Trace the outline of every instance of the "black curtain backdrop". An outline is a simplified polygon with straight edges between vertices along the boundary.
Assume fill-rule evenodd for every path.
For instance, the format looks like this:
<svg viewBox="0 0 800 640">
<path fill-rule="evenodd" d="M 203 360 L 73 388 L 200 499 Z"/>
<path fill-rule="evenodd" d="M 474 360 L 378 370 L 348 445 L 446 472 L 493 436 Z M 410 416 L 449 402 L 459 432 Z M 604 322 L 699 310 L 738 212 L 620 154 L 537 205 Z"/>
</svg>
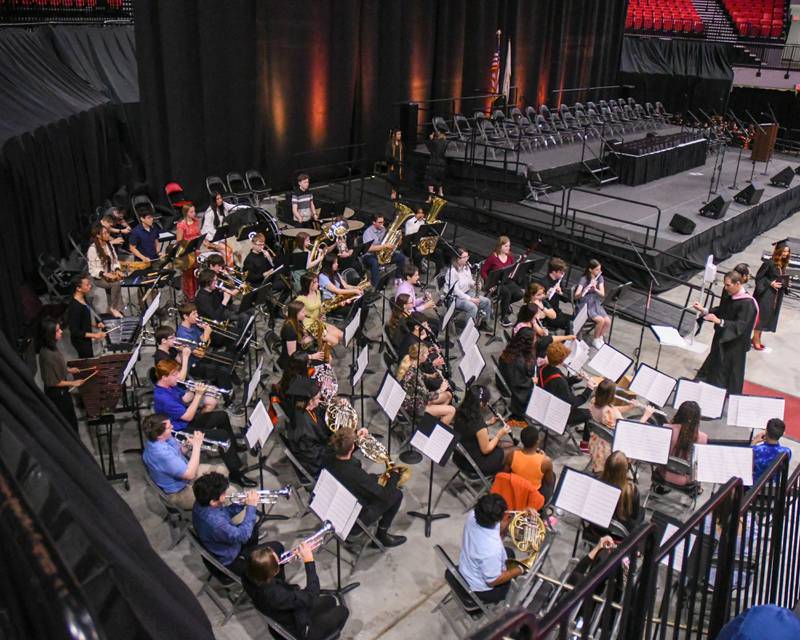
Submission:
<svg viewBox="0 0 800 640">
<path fill-rule="evenodd" d="M 175 640 L 213 639 L 213 633 L 204 611 L 192 592 L 161 559 L 150 544 L 140 524 L 128 505 L 106 479 L 97 463 L 59 413 L 36 385 L 30 374 L 4 337 L 0 335 L 0 453 L 20 485 L 30 505 L 39 515 L 54 544 L 79 584 L 106 638 L 117 640 L 140 638 Z M 18 585 L 23 592 L 29 585 Z"/>
<path fill-rule="evenodd" d="M 640 102 L 650 102 L 661 101 L 669 112 L 680 113 L 701 108 L 710 114 L 724 112 L 733 82 L 733 70 L 728 59 L 728 45 L 702 41 L 670 40 L 624 36 L 620 64 L 619 83 L 635 85 L 631 94 Z"/>
<path fill-rule="evenodd" d="M 615 82 L 625 15 L 626 0 L 599 3 L 592 0 L 534 1 L 512 0 L 405 0 L 384 3 L 377 0 L 342 0 L 285 2 L 246 0 L 227 1 L 223 12 L 218 2 L 153 2 L 137 0 L 134 10 L 138 48 L 144 147 L 148 180 L 158 191 L 166 181 L 177 179 L 192 196 L 205 202 L 204 177 L 253 168 L 264 170 L 275 187 L 286 187 L 298 169 L 347 159 L 352 151 L 322 152 L 329 148 L 364 143 L 365 158 L 381 156 L 389 128 L 398 124 L 397 102 L 412 101 L 423 103 L 421 121 L 450 106 L 428 100 L 476 95 L 489 89 L 489 68 L 498 28 L 503 32 L 501 59 L 505 61 L 507 36 L 512 37 L 513 83 L 524 103 L 570 103 L 585 97 L 584 93 L 553 93 L 563 89 L 611 84 Z M 476 101 L 456 101 L 457 110 L 473 111 Z"/>
<path fill-rule="evenodd" d="M 0 30 L 0 78 L 6 89 L 0 96 L 0 190 L 4 195 L 4 226 L 0 239 L 0 268 L 7 279 L 0 291 L 0 326 L 12 340 L 25 333 L 28 320 L 20 302 L 20 287 L 37 281 L 38 256 L 42 251 L 58 258 L 69 254 L 68 232 L 83 233 L 87 216 L 122 184 L 130 182 L 139 171 L 131 120 L 135 122 L 138 94 L 135 90 L 136 69 L 132 27 L 63 27 L 34 30 L 10 29 Z"/>
<path fill-rule="evenodd" d="M 728 107 L 733 110 L 739 119 L 746 123 L 751 123 L 747 111 L 760 123 L 768 122 L 772 120 L 770 109 L 774 112 L 780 126 L 792 130 L 786 137 L 800 143 L 800 94 L 793 90 L 776 90 L 751 87 L 735 87 L 732 91 Z M 781 132 L 781 138 L 785 133 Z"/>
</svg>

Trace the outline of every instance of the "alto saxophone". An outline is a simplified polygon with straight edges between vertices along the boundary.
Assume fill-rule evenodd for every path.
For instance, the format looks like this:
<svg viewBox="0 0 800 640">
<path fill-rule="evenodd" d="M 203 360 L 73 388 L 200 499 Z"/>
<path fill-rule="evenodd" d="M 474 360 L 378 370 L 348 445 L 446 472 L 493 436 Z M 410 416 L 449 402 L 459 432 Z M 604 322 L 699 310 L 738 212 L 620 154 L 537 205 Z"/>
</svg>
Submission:
<svg viewBox="0 0 800 640">
<path fill-rule="evenodd" d="M 395 217 L 386 233 L 381 244 L 388 246 L 377 253 L 377 257 L 379 264 L 385 265 L 391 262 L 393 253 L 403 240 L 403 227 L 406 221 L 415 215 L 415 211 L 403 203 L 395 202 L 394 205 L 396 212 Z"/>
<path fill-rule="evenodd" d="M 447 203 L 447 201 L 437 196 L 434 196 L 429 211 L 425 220 L 425 225 L 439 224 L 438 217 L 441 211 Z M 438 243 L 439 235 L 432 235 L 423 238 L 418 242 L 417 249 L 420 255 L 425 256 L 431 255 L 435 250 Z"/>
<path fill-rule="evenodd" d="M 369 276 L 366 276 L 355 286 L 357 290 L 350 290 L 345 294 L 338 294 L 328 300 L 322 302 L 320 313 L 324 315 L 352 301 L 355 296 L 371 287 L 371 283 L 369 280 Z"/>
</svg>

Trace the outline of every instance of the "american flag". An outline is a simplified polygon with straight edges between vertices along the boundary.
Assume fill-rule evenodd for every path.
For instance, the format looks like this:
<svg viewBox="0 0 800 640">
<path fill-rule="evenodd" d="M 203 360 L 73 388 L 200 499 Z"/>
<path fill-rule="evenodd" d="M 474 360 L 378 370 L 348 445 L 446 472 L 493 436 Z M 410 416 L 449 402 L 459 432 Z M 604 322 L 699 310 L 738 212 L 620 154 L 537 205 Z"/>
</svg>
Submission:
<svg viewBox="0 0 800 640">
<path fill-rule="evenodd" d="M 499 92 L 500 66 L 500 40 L 501 32 L 499 29 L 496 33 L 497 38 L 496 47 L 492 57 L 490 71 L 490 93 L 495 94 Z"/>
</svg>

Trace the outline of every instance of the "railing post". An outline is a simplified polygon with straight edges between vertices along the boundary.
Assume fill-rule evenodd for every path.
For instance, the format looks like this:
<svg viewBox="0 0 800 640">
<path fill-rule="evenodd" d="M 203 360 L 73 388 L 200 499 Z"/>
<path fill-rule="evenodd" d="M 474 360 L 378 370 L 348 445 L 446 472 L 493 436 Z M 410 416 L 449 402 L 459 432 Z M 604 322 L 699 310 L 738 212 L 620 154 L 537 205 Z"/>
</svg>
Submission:
<svg viewBox="0 0 800 640">
<path fill-rule="evenodd" d="M 770 544 L 770 579 L 768 595 L 768 603 L 779 603 L 778 595 L 781 561 L 783 551 L 786 547 L 783 540 L 784 521 L 785 517 L 789 460 L 788 456 L 781 467 L 777 494 L 774 504 L 774 510 L 772 514 L 773 524 L 773 529 Z"/>
<path fill-rule="evenodd" d="M 635 590 L 634 596 L 631 600 L 625 629 L 621 630 L 620 638 L 643 638 L 652 600 L 655 593 L 658 576 L 658 563 L 657 558 L 659 546 L 656 529 L 652 529 L 646 539 L 640 565 L 639 582 L 639 588 Z"/>
<path fill-rule="evenodd" d="M 743 494 L 743 486 L 741 480 L 737 478 L 737 485 L 733 493 L 729 498 L 732 502 L 727 522 L 720 524 L 722 532 L 717 559 L 717 568 L 708 626 L 708 638 L 715 638 L 719 633 L 722 627 L 728 622 L 730 609 L 732 580 L 736 550 L 736 542 L 738 533 L 740 508 Z"/>
</svg>

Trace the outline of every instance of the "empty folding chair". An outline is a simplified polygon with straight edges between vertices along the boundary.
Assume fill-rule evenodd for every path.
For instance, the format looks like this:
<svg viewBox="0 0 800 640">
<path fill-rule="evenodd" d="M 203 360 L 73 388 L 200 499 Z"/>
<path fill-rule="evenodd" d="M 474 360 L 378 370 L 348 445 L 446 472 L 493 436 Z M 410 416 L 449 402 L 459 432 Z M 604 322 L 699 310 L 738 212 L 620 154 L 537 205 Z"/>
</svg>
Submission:
<svg viewBox="0 0 800 640">
<path fill-rule="evenodd" d="M 207 177 L 205 182 L 207 190 L 210 196 L 214 196 L 217 193 L 219 193 L 224 197 L 222 198 L 232 204 L 237 204 L 236 199 L 232 197 L 227 185 L 219 176 L 213 175 Z"/>
<path fill-rule="evenodd" d="M 164 521 L 169 525 L 172 542 L 169 549 L 171 549 L 181 542 L 185 536 L 190 525 L 191 513 L 183 510 L 171 503 L 162 489 L 155 484 L 146 469 L 144 475 L 147 484 L 157 496 L 165 511 Z"/>
<path fill-rule="evenodd" d="M 551 123 L 547 121 L 543 115 L 537 114 L 535 117 L 535 124 L 541 133 L 541 135 L 551 140 L 553 144 L 563 144 L 563 139 L 560 133 Z"/>
<path fill-rule="evenodd" d="M 186 196 L 183 189 L 179 183 L 175 182 L 170 182 L 165 185 L 164 190 L 168 201 L 175 212 L 176 215 L 181 215 L 181 211 L 184 205 L 193 204 Z"/>
<path fill-rule="evenodd" d="M 434 116 L 432 120 L 432 125 L 435 132 L 444 135 L 446 140 L 452 141 L 457 145 L 461 142 L 459 134 L 452 131 L 443 117 L 439 116 Z"/>
<path fill-rule="evenodd" d="M 234 172 L 229 172 L 226 176 L 228 190 L 238 203 L 243 204 L 252 204 L 252 194 L 245 180 L 240 173 Z"/>
<path fill-rule="evenodd" d="M 267 184 L 262 174 L 258 170 L 253 169 L 246 171 L 245 178 L 248 190 L 253 194 L 254 200 L 254 204 L 259 204 L 262 199 L 268 196 L 271 190 Z"/>
</svg>

